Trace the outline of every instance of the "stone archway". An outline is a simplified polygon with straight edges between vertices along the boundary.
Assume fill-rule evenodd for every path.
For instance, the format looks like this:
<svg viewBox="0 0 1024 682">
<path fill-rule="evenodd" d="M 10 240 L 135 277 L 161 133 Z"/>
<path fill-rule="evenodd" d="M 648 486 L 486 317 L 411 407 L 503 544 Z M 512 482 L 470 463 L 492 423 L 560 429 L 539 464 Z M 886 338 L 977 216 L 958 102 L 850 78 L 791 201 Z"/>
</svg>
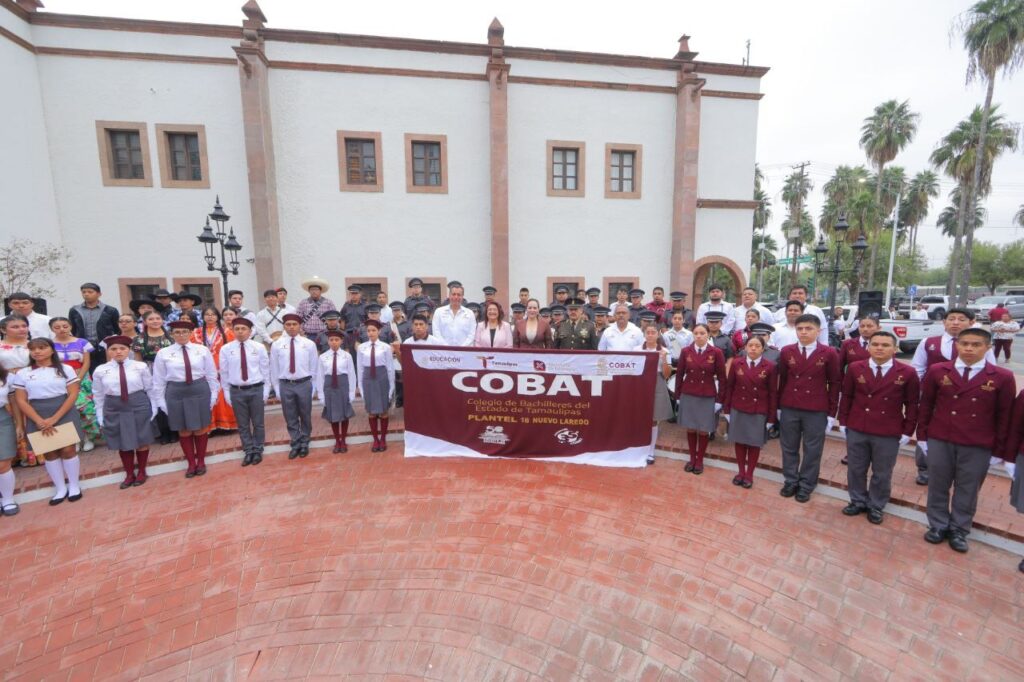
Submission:
<svg viewBox="0 0 1024 682">
<path fill-rule="evenodd" d="M 731 302 L 739 301 L 739 294 L 747 284 L 744 272 L 733 260 L 723 256 L 708 256 L 697 260 L 693 264 L 694 279 L 691 294 L 692 306 L 695 310 L 703 301 L 706 293 L 705 288 L 710 284 L 709 279 L 715 269 L 714 280 L 727 288 L 725 299 Z M 731 290 L 727 285 L 730 280 L 732 285 Z"/>
</svg>

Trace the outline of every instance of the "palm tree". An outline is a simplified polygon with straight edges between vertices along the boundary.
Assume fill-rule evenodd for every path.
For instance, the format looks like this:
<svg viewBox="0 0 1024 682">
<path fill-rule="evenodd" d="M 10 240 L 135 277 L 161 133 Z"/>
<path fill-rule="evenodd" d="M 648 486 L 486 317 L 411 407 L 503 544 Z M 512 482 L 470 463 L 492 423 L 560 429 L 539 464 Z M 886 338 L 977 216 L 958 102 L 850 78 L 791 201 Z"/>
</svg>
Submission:
<svg viewBox="0 0 1024 682">
<path fill-rule="evenodd" d="M 862 125 L 860 143 L 868 159 L 875 165 L 877 177 L 884 179 L 884 166 L 895 158 L 900 151 L 911 142 L 917 131 L 918 114 L 910 110 L 909 100 L 902 101 L 889 100 L 875 107 L 871 116 L 867 117 Z M 877 237 L 883 223 L 883 213 L 875 222 L 871 243 L 868 288 L 874 288 L 874 270 L 879 243 Z M 876 206 L 883 206 L 882 192 L 884 183 L 880 182 L 876 184 Z"/>
<path fill-rule="evenodd" d="M 819 229 L 825 232 L 831 232 L 840 214 L 848 211 L 849 205 L 856 196 L 865 191 L 870 173 L 866 167 L 841 165 L 837 167 L 831 178 L 823 185 L 822 189 L 825 196 L 825 200 L 819 220 Z"/>
<path fill-rule="evenodd" d="M 959 208 L 961 204 L 962 193 L 960 187 L 956 187 L 949 193 L 950 203 L 940 214 L 936 223 L 945 237 L 954 237 L 959 219 Z M 973 224 L 966 227 L 972 232 L 982 227 L 986 218 L 986 211 L 981 205 L 975 205 Z"/>
<path fill-rule="evenodd" d="M 977 189 L 977 196 L 985 196 L 990 192 L 992 167 L 995 159 L 1005 151 L 1017 149 L 1018 129 L 1015 124 L 1007 123 L 1002 115 L 998 113 L 998 105 L 993 105 L 988 118 L 988 130 L 983 154 L 977 154 L 981 137 L 981 126 L 984 112 L 977 106 L 968 118 L 959 122 L 940 142 L 929 158 L 931 163 L 957 182 L 960 189 L 957 215 L 968 215 L 967 202 L 977 157 L 981 159 L 980 185 Z M 952 265 L 947 278 L 947 293 L 951 296 L 955 295 L 954 287 L 960 263 L 973 243 L 973 231 L 966 231 L 966 224 L 958 224 L 954 234 L 954 244 L 951 261 Z"/>
<path fill-rule="evenodd" d="M 931 200 L 939 196 L 939 183 L 937 174 L 930 170 L 924 170 L 917 173 L 910 182 L 908 186 L 901 220 L 910 230 L 910 252 L 912 257 L 916 251 L 916 244 L 919 225 L 925 220 L 929 211 Z"/>
<path fill-rule="evenodd" d="M 783 224 L 784 234 L 789 242 L 788 230 L 790 226 L 801 228 L 800 236 L 794 243 L 792 281 L 795 283 L 798 270 L 797 261 L 802 243 L 811 243 L 813 239 L 813 221 L 803 207 L 810 192 L 813 188 L 813 181 L 802 171 L 789 174 L 785 180 L 782 192 L 782 198 L 787 206 L 787 219 Z M 803 241 L 805 223 L 811 228 L 811 236 L 808 242 Z"/>
<path fill-rule="evenodd" d="M 965 48 L 968 54 L 967 82 L 980 77 L 986 82 L 986 95 L 981 114 L 979 140 L 983 141 L 981 146 L 987 148 L 987 136 L 991 118 L 994 112 L 992 104 L 996 72 L 1002 71 L 1005 76 L 1012 75 L 1024 62 L 1024 0 L 981 0 L 972 6 L 960 24 Z M 983 159 L 979 154 L 974 160 L 971 183 L 966 186 L 965 202 L 970 205 L 977 201 L 982 187 Z M 963 251 L 960 284 L 959 305 L 965 305 L 970 281 L 971 261 L 970 244 L 972 240 L 969 235 L 967 248 Z M 962 237 L 964 232 L 965 209 L 961 209 L 956 238 Z"/>
<path fill-rule="evenodd" d="M 1024 227 L 1024 203 L 1019 208 L 1014 217 L 1014 222 L 1021 227 Z"/>
<path fill-rule="evenodd" d="M 768 194 L 763 188 L 764 175 L 758 164 L 755 164 L 754 191 L 753 198 L 758 204 L 754 211 L 753 220 L 754 235 L 753 248 L 753 253 L 758 253 L 758 235 L 756 231 L 760 230 L 760 241 L 765 242 L 767 238 L 772 242 L 772 246 L 770 251 L 771 255 L 777 247 L 774 243 L 774 239 L 766 236 L 767 226 L 772 217 L 771 200 Z M 758 264 L 758 290 L 761 290 L 763 283 L 763 273 L 767 260 L 762 249 L 760 260 L 755 256 L 751 261 Z M 774 265 L 774 257 L 772 254 L 771 259 Z"/>
</svg>

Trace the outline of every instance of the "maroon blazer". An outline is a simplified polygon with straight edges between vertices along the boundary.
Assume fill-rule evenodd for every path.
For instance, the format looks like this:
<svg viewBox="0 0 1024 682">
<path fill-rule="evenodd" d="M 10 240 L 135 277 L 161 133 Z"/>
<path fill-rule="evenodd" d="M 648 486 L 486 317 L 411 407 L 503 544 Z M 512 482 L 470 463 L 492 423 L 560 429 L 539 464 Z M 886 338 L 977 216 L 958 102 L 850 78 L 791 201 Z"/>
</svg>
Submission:
<svg viewBox="0 0 1024 682">
<path fill-rule="evenodd" d="M 866 360 L 870 359 L 870 354 L 866 348 L 862 346 L 860 337 L 853 339 L 848 339 L 843 342 L 839 351 L 841 372 L 845 374 L 850 364 L 857 361 Z"/>
<path fill-rule="evenodd" d="M 893 366 L 880 380 L 876 379 L 873 361 L 865 360 L 852 363 L 845 374 L 838 417 L 840 425 L 868 434 L 887 437 L 912 436 L 916 427 L 920 389 L 920 383 L 914 368 L 902 362 L 894 361 Z"/>
<path fill-rule="evenodd" d="M 1016 389 L 1014 374 L 987 361 L 983 370 L 975 374 L 965 385 L 961 374 L 956 370 L 954 362 L 943 362 L 930 367 L 925 376 L 920 403 L 917 440 L 924 441 L 935 438 L 961 445 L 985 448 L 1001 458 L 1008 448 L 1008 439 Z"/>
<path fill-rule="evenodd" d="M 1007 461 L 1015 461 L 1018 454 L 1024 444 L 1024 390 L 1022 390 L 1015 400 L 1014 408 L 1009 429 L 1008 444 L 1004 451 L 1004 459 Z"/>
<path fill-rule="evenodd" d="M 552 348 L 550 326 L 548 322 L 542 318 L 538 318 L 536 334 L 533 343 L 528 340 L 526 324 L 526 319 L 516 322 L 513 335 L 513 346 L 517 348 Z"/>
<path fill-rule="evenodd" d="M 799 343 L 786 346 L 781 350 L 778 362 L 779 392 L 779 407 L 827 413 L 830 417 L 836 414 L 842 378 L 840 371 L 838 353 L 829 346 L 818 343 L 805 361 Z"/>
<path fill-rule="evenodd" d="M 677 364 L 675 390 L 676 400 L 683 394 L 702 397 L 714 397 L 716 402 L 724 402 L 727 379 L 725 368 L 726 363 L 724 353 L 709 342 L 702 355 L 698 353 L 694 344 L 682 350 Z"/>
<path fill-rule="evenodd" d="M 727 382 L 726 398 L 722 411 L 728 415 L 733 408 L 751 414 L 765 414 L 769 424 L 776 421 L 778 379 L 776 364 L 762 357 L 756 368 L 752 372 L 747 358 L 737 358 L 733 360 Z"/>
</svg>

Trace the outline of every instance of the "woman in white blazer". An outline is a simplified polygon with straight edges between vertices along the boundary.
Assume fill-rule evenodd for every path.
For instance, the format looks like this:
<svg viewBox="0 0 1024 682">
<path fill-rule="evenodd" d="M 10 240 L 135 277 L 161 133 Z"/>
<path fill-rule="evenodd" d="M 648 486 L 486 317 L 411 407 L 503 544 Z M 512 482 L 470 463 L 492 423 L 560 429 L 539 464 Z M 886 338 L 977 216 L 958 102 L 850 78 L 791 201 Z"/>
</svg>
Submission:
<svg viewBox="0 0 1024 682">
<path fill-rule="evenodd" d="M 513 348 L 513 334 L 511 326 L 504 319 L 504 314 L 501 306 L 496 302 L 488 302 L 485 307 L 483 313 L 484 317 L 483 321 L 477 324 L 474 339 L 474 346 L 479 347 L 502 348 Z"/>
</svg>

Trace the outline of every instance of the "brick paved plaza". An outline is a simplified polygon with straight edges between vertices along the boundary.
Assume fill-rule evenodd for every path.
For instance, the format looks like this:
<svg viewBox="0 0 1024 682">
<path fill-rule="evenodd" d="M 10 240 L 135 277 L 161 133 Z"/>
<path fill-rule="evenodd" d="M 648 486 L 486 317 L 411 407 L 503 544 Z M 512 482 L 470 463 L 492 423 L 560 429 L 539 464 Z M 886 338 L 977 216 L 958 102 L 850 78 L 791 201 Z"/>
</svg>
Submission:
<svg viewBox="0 0 1024 682">
<path fill-rule="evenodd" d="M 733 471 L 710 466 L 701 478 L 683 473 L 681 461 L 664 457 L 644 471 L 518 461 L 404 459 L 398 442 L 378 456 L 364 443 L 339 456 L 322 447 L 298 462 L 273 453 L 259 467 L 240 468 L 236 459 L 212 465 L 206 477 L 185 481 L 180 470 L 155 476 L 143 487 L 120 491 L 115 484 L 87 489 L 83 502 L 50 508 L 43 501 L 24 503 L 21 515 L 0 521 L 4 575 L 0 669 L 5 679 L 281 679 L 326 678 L 483 680 L 546 679 L 750 679 L 755 680 L 1020 679 L 1024 612 L 1015 555 L 975 541 L 966 557 L 922 541 L 923 525 L 890 514 L 881 528 L 840 515 L 842 501 L 819 493 L 806 506 L 778 497 L 776 482 L 759 478 L 749 492 L 729 484 Z M 988 524 L 1015 519 L 1005 502 L 1006 479 L 989 477 L 979 521 Z M 824 475 L 837 471 L 838 447 L 830 445 Z M 95 469 L 113 466 L 98 453 L 84 458 Z M 232 450 L 234 435 L 213 440 L 214 449 Z M 281 440 L 280 415 L 273 415 L 270 440 Z M 679 436 L 671 426 L 662 430 L 667 449 Z M 42 470 L 19 472 L 28 488 Z M 1021 526 L 1005 523 L 1001 533 L 1015 538 Z M 774 444 L 764 459 L 769 468 L 779 457 Z M 912 458 L 901 456 L 898 471 L 912 470 Z M 167 459 L 175 449 L 167 445 L 153 459 Z"/>
</svg>

